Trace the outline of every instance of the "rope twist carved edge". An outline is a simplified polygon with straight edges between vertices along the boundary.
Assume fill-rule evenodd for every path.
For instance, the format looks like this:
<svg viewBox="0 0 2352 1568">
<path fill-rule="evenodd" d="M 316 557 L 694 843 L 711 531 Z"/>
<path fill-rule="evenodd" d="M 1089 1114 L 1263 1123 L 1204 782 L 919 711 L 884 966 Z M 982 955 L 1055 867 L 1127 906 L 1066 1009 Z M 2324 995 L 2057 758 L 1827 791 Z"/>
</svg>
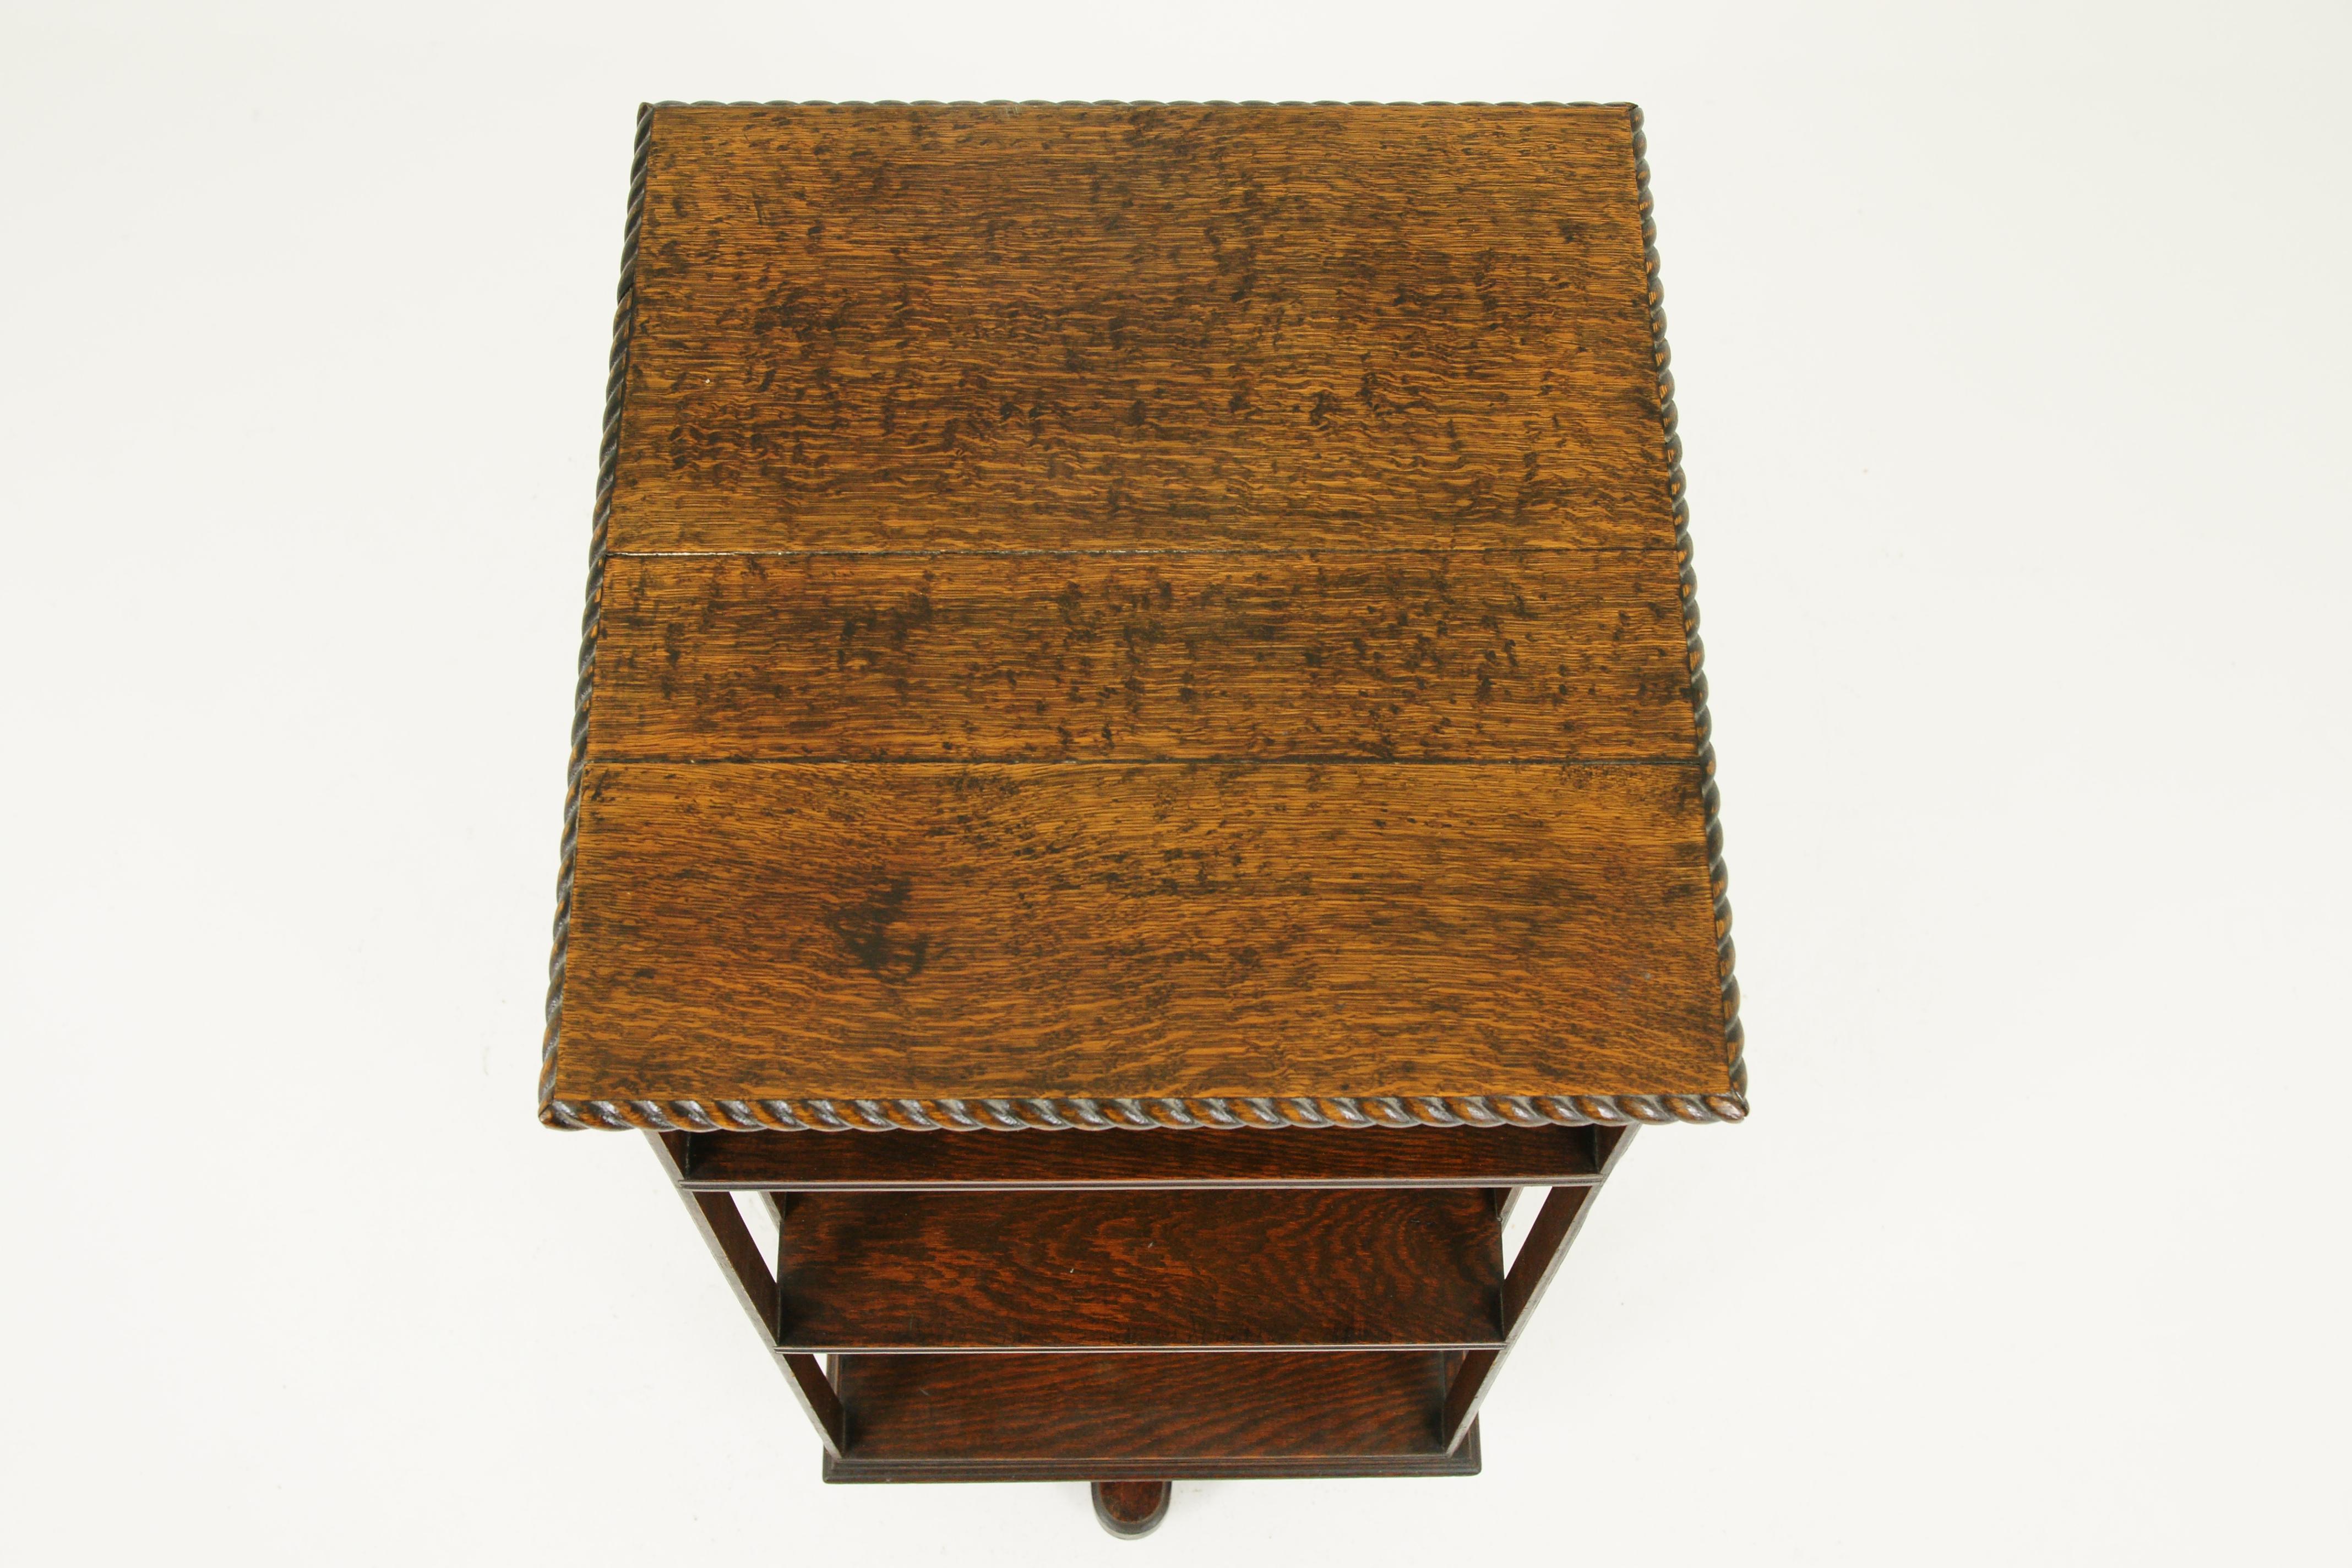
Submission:
<svg viewBox="0 0 2352 1568">
<path fill-rule="evenodd" d="M 616 467 L 652 110 L 647 104 L 638 118 L 593 530 L 540 1088 L 541 1121 L 559 1128 L 698 1131 L 1076 1131 L 1660 1124 L 1741 1121 L 1748 1111 L 1721 835 L 1689 531 L 1667 351 L 1641 111 L 1629 106 L 1662 409 L 1700 757 L 1732 1092 L 1726 1095 L 1299 1098 L 698 1100 L 559 1100 L 552 1094 L 560 1036 L 562 993 L 606 540 Z"/>
<path fill-rule="evenodd" d="M 594 503 L 559 866 L 558 899 L 553 929 L 539 1090 L 541 1121 L 555 1126 L 583 1125 L 559 1107 L 552 1091 L 560 1047 L 562 993 L 578 842 L 580 796 L 587 757 L 591 702 L 613 496 L 615 486 L 635 295 L 635 265 L 646 198 L 653 105 L 640 105 L 634 139 L 631 174 Z"/>
<path fill-rule="evenodd" d="M 887 1100 L 653 1100 L 548 1101 L 544 1120 L 563 1127 L 693 1131 L 1075 1131 L 1582 1125 L 1738 1121 L 1745 1109 L 1735 1096 L 1488 1097 Z"/>
<path fill-rule="evenodd" d="M 1706 1097 L 1720 1120 L 1738 1121 L 1746 1117 L 1748 1078 L 1737 981 L 1718 784 L 1706 677 L 1686 487 L 1666 329 L 1643 111 L 1636 105 L 1628 109 L 1664 442 L 1675 529 L 1675 541 L 1685 631 L 1687 663 L 1702 776 L 1705 831 L 1717 936 L 1726 1055 L 1733 1093 Z"/>
</svg>

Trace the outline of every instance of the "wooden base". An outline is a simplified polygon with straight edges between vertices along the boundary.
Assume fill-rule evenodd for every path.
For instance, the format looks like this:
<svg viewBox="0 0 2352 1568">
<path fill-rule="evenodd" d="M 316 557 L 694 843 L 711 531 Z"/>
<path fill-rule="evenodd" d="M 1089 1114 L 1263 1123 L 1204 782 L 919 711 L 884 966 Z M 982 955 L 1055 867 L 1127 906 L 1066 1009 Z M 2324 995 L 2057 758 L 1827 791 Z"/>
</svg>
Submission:
<svg viewBox="0 0 2352 1568">
<path fill-rule="evenodd" d="M 1071 1480 L 1475 1475 L 1481 1462 L 1475 1435 L 1449 1451 L 1442 1427 L 1450 1358 L 1436 1352 L 844 1356 L 835 1364 L 849 1440 L 824 1467 L 831 1482 Z"/>
<path fill-rule="evenodd" d="M 1150 1533 L 1163 1521 L 1171 1502 L 1173 1484 L 1165 1480 L 1154 1481 L 1100 1481 L 1091 1484 L 1092 1503 L 1098 1521 L 1108 1533 L 1120 1538 L 1138 1538 Z"/>
</svg>

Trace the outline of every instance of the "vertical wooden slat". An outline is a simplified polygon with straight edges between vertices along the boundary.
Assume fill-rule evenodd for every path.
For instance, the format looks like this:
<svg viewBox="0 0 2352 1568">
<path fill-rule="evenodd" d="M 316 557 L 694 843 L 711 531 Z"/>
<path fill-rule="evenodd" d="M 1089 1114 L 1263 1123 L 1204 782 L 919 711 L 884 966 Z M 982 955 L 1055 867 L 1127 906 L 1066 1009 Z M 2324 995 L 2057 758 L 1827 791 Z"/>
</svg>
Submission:
<svg viewBox="0 0 2352 1568">
<path fill-rule="evenodd" d="M 793 1393 L 816 1428 L 828 1453 L 838 1458 L 846 1440 L 844 1413 L 837 1395 L 813 1355 L 778 1352 L 779 1305 L 777 1286 L 731 1193 L 693 1193 L 678 1186 L 679 1194 L 745 1310 L 760 1330 L 762 1343 L 779 1356 Z M 689 1158 L 686 1134 L 647 1133 L 675 1186 L 683 1180 Z"/>
<path fill-rule="evenodd" d="M 789 1382 L 803 1409 L 818 1431 L 827 1454 L 839 1459 L 846 1445 L 845 1413 L 836 1393 L 824 1370 L 814 1355 L 790 1352 L 781 1356 Z"/>
<path fill-rule="evenodd" d="M 1442 1420 L 1447 1452 L 1452 1453 L 1464 1440 L 1511 1346 L 1516 1342 L 1573 1241 L 1600 1187 L 1596 1185 L 1551 1188 L 1504 1281 L 1501 1310 L 1505 1343 L 1500 1349 L 1475 1351 L 1466 1355 L 1449 1384 Z M 1594 1128 L 1600 1174 L 1604 1182 L 1630 1142 L 1633 1128 Z"/>
<path fill-rule="evenodd" d="M 740 1210 L 730 1194 L 687 1194 L 688 1205 L 698 1214 L 704 1233 L 734 1282 L 740 1300 L 761 1327 L 769 1345 L 774 1345 L 777 1321 L 777 1297 L 775 1281 Z"/>
<path fill-rule="evenodd" d="M 1580 1186 L 1550 1189 L 1505 1281 L 1503 1294 L 1503 1324 L 1507 1341 L 1514 1338 L 1559 1266 L 1591 1200 L 1599 1189 Z"/>
<path fill-rule="evenodd" d="M 1504 1353 L 1501 1350 L 1486 1349 L 1466 1352 L 1449 1383 L 1441 1421 L 1446 1453 L 1454 1452 L 1467 1433 Z"/>
</svg>

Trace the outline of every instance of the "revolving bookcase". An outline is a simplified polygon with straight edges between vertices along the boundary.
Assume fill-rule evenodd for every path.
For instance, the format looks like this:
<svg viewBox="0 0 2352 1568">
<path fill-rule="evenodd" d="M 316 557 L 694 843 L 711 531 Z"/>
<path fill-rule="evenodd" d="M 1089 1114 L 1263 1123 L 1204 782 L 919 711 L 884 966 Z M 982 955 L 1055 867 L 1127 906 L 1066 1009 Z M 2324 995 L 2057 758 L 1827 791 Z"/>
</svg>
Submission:
<svg viewBox="0 0 2352 1568">
<path fill-rule="evenodd" d="M 1115 1534 L 1151 1529 L 1176 1478 L 1475 1474 L 1478 1406 L 1636 1125 L 1739 1121 L 1746 1088 L 1687 524 L 1639 111 L 1624 105 L 651 105 L 640 112 L 592 546 L 540 1106 L 551 1126 L 644 1130 L 816 1429 L 828 1481 L 1083 1480 Z M 1507 1266 L 1504 1219 L 1529 1187 L 1541 1206 Z M 746 1213 L 778 1229 L 772 1268 Z"/>
</svg>

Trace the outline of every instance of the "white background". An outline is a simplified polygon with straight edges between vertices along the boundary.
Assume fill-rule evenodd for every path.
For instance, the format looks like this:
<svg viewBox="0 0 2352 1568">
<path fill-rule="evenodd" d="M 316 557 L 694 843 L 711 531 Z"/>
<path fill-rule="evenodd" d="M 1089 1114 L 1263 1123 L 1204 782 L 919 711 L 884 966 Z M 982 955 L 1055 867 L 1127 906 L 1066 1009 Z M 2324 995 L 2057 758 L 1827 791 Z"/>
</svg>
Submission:
<svg viewBox="0 0 2352 1568">
<path fill-rule="evenodd" d="M 1698 8 L 1610 5 L 742 5 L 61 6 L 13 0 L 1 35 L 0 518 L 0 1025 L 8 1129 L 0 1142 L 0 1555 L 16 1562 L 1099 1562 L 2168 1563 L 2347 1561 L 2346 846 L 2347 139 L 2344 7 Z M 822 1489 L 815 1445 L 638 1138 L 541 1130 L 533 1090 L 592 484 L 634 110 L 640 98 L 1632 99 L 1645 105 L 1690 478 L 1757 1110 L 1747 1126 L 1652 1131 L 1631 1152 L 1488 1409 L 1480 1479 L 1182 1486 L 1168 1525 L 1139 1545 L 1101 1535 L 1077 1487 Z"/>
</svg>

